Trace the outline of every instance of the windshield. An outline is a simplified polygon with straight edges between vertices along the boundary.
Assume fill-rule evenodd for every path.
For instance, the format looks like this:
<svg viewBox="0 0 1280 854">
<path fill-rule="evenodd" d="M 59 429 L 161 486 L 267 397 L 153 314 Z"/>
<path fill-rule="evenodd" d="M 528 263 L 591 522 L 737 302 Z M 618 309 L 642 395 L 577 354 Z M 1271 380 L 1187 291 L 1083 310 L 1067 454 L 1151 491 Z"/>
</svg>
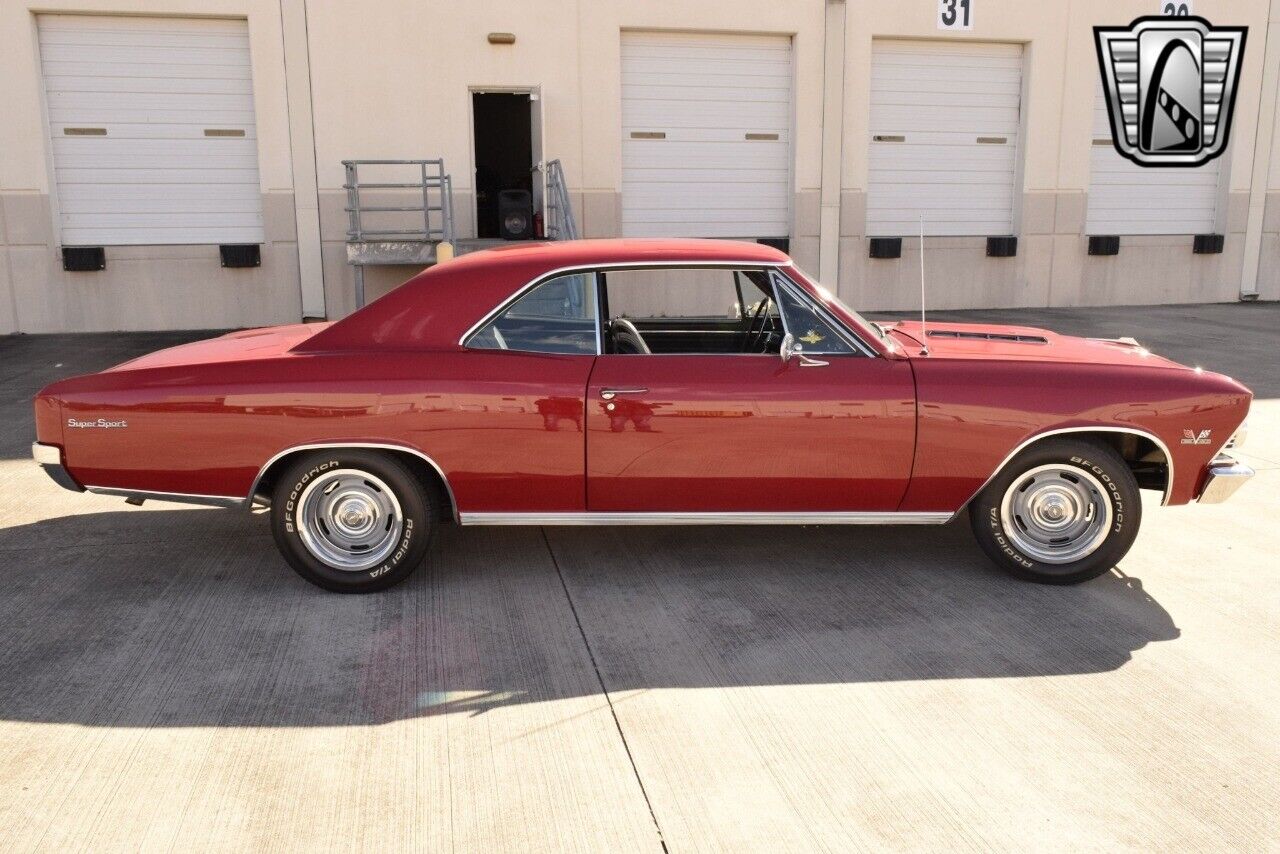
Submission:
<svg viewBox="0 0 1280 854">
<path fill-rule="evenodd" d="M 793 265 L 793 269 L 806 281 L 812 285 L 823 300 L 853 320 L 861 327 L 871 332 L 882 341 L 888 340 L 884 329 L 878 324 L 865 318 L 842 301 L 831 291 L 822 285 L 814 278 L 797 266 Z"/>
</svg>

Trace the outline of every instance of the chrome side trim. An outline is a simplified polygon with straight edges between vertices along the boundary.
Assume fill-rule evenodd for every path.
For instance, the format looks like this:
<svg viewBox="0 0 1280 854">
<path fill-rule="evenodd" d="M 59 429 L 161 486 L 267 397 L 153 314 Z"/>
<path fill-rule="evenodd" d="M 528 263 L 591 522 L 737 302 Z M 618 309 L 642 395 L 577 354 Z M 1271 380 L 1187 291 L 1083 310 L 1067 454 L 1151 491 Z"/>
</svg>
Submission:
<svg viewBox="0 0 1280 854">
<path fill-rule="evenodd" d="M 711 525 L 941 525 L 951 520 L 955 514 L 947 512 L 586 512 L 540 513 L 475 512 L 459 514 L 460 525 L 482 525 L 505 526 L 518 525 L 553 526 Z"/>
<path fill-rule="evenodd" d="M 170 502 L 221 507 L 241 507 L 246 505 L 246 501 L 241 498 L 229 496 L 219 496 L 126 489 L 85 485 L 85 490 L 93 494 L 122 497 L 129 499 L 166 501 Z"/>
<path fill-rule="evenodd" d="M 35 462 L 41 465 L 61 465 L 61 449 L 57 446 L 44 444 L 37 442 L 32 444 L 32 455 Z"/>
<path fill-rule="evenodd" d="M 615 269 L 638 268 L 660 269 L 690 267 L 705 267 L 731 269 L 776 270 L 791 262 L 729 261 L 660 261 L 618 262 L 574 265 L 558 268 L 542 273 L 519 288 L 464 332 L 458 340 L 458 346 L 465 347 L 467 339 L 534 287 L 552 278 L 576 272 L 589 272 L 595 274 L 596 290 L 598 294 L 599 282 L 598 273 Z M 600 327 L 604 320 L 597 316 L 596 321 L 598 337 Z M 598 341 L 597 355 L 602 352 Z"/>
<path fill-rule="evenodd" d="M 260 469 L 253 482 L 247 497 L 241 501 L 252 508 L 260 484 L 267 471 L 278 461 L 289 454 L 305 451 L 355 448 L 360 449 L 391 450 L 409 453 L 421 459 L 434 469 L 443 483 L 450 501 L 455 520 L 458 518 L 458 506 L 449 480 L 441 466 L 433 459 L 417 449 L 404 445 L 381 443 L 355 442 L 334 442 L 297 445 L 282 450 L 270 458 Z"/>
<path fill-rule="evenodd" d="M 1001 462 L 990 476 L 961 504 L 962 508 L 966 506 L 994 480 L 1008 463 L 1023 450 L 1034 443 L 1052 436 L 1086 432 L 1105 432 L 1134 434 L 1153 441 L 1165 456 L 1168 473 L 1166 485 L 1161 505 L 1168 505 L 1174 484 L 1174 461 L 1167 445 L 1156 435 L 1140 428 L 1105 426 L 1099 426 L 1060 428 L 1036 434 L 1026 439 L 1014 448 Z"/>
<path fill-rule="evenodd" d="M 1232 496 L 1237 489 L 1254 476 L 1255 472 L 1251 467 L 1228 456 L 1222 455 L 1213 460 L 1209 467 L 1204 487 L 1197 499 L 1199 503 L 1208 504 L 1222 503 Z"/>
</svg>

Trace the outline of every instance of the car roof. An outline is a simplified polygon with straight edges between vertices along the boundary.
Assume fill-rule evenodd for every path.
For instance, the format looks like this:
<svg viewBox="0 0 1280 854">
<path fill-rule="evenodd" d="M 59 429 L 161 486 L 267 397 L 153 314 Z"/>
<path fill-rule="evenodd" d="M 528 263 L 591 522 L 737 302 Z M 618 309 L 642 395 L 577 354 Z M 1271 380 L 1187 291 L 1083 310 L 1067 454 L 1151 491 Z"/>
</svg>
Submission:
<svg viewBox="0 0 1280 854">
<path fill-rule="evenodd" d="M 517 242 L 461 256 L 452 263 L 465 265 L 539 262 L 547 264 L 547 270 L 571 266 L 599 266 L 619 263 L 668 262 L 735 263 L 745 262 L 772 265 L 789 263 L 789 256 L 775 248 L 755 242 L 692 238 L 623 238 L 536 242 Z"/>
<path fill-rule="evenodd" d="M 472 253 L 429 268 L 381 298 L 292 348 L 295 353 L 347 350 L 404 349 L 455 349 L 462 334 L 524 285 L 556 270 L 644 264 L 711 264 L 772 266 L 790 264 L 789 256 L 774 248 L 754 242 L 687 238 L 636 239 L 627 238 L 552 242 L 520 242 Z"/>
</svg>

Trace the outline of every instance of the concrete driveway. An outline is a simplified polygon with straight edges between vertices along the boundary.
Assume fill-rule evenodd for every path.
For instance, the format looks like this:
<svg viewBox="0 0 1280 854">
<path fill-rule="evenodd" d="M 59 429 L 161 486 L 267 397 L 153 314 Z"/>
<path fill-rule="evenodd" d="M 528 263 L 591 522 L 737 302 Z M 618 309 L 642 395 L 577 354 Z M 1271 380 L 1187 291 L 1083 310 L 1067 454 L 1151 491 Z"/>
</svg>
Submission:
<svg viewBox="0 0 1280 854">
<path fill-rule="evenodd" d="M 1215 849 L 1274 850 L 1280 831 L 1280 305 L 972 313 L 1096 335 L 1132 334 L 1166 356 L 1234 374 L 1257 391 L 1246 456 L 1261 473 L 1226 505 L 1161 509 L 1150 500 L 1136 547 L 1112 574 L 1076 588 L 1043 588 L 1006 579 L 978 551 L 963 520 L 943 528 L 444 529 L 418 575 L 394 590 L 365 598 L 328 595 L 303 582 L 278 558 L 262 518 L 236 512 L 81 496 L 59 490 L 29 462 L 30 395 L 52 378 L 90 371 L 192 335 L 53 336 L 0 338 L 0 835 L 7 850 L 248 848 L 487 850 Z"/>
</svg>

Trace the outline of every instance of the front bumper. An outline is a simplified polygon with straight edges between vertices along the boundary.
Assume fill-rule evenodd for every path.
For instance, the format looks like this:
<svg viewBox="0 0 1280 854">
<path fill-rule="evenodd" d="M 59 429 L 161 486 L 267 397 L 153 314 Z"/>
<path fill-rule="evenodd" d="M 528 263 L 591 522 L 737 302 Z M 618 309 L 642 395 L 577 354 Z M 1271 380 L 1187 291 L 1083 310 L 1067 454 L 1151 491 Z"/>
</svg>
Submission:
<svg viewBox="0 0 1280 854">
<path fill-rule="evenodd" d="M 1198 499 L 1199 503 L 1213 504 L 1225 502 L 1248 480 L 1256 473 L 1252 468 L 1225 454 L 1221 454 L 1210 463 L 1205 482 Z"/>
<path fill-rule="evenodd" d="M 77 492 L 84 492 L 83 486 L 79 485 L 62 464 L 61 447 L 35 442 L 32 446 L 32 454 L 35 461 L 54 482 L 66 489 Z"/>
</svg>

